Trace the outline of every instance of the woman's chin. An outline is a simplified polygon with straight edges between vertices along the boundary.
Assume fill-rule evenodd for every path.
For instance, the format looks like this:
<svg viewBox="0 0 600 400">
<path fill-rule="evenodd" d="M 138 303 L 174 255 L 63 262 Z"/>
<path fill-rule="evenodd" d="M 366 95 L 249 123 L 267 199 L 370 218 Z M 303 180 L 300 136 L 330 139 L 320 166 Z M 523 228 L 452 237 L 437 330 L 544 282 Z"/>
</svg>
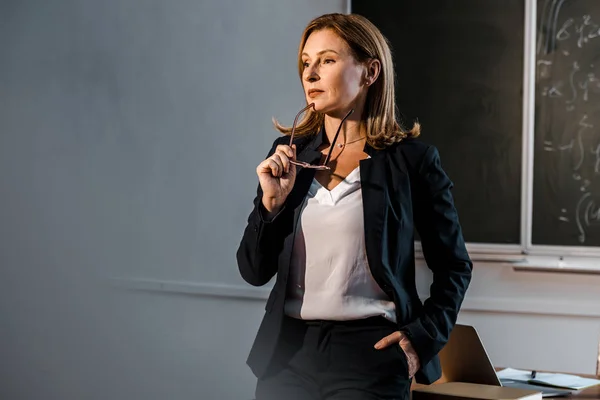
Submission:
<svg viewBox="0 0 600 400">
<path fill-rule="evenodd" d="M 340 118 L 340 119 L 344 117 L 348 111 L 348 110 L 341 109 L 338 107 L 330 106 L 332 105 L 318 107 L 316 103 L 315 105 L 315 111 L 321 114 L 322 114 L 335 118 Z"/>
<path fill-rule="evenodd" d="M 318 113 L 327 115 L 332 117 L 341 118 L 345 115 L 347 111 L 342 107 L 341 109 L 339 105 L 329 103 L 318 99 L 308 99 L 308 104 L 314 103 L 314 111 Z"/>
<path fill-rule="evenodd" d="M 313 103 L 314 105 L 314 110 L 319 113 L 328 113 L 332 109 L 331 105 L 327 105 L 327 104 L 317 99 L 308 99 L 308 104 Z"/>
</svg>

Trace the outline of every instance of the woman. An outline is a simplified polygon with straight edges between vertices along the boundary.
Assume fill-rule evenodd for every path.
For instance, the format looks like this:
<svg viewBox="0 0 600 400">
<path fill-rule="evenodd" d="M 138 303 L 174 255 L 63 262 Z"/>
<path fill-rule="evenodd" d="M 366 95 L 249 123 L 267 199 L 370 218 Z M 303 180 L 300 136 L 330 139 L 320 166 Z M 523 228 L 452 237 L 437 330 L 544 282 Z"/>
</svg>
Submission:
<svg viewBox="0 0 600 400">
<path fill-rule="evenodd" d="M 275 124 L 285 135 L 277 139 L 267 157 L 256 169 L 260 186 L 237 255 L 240 274 L 249 283 L 258 287 L 277 277 L 266 306 L 266 313 L 247 362 L 257 377 L 256 399 L 408 399 L 412 377 L 425 384 L 435 381 L 441 373 L 437 354 L 448 339 L 470 280 L 472 265 L 466 250 L 451 193 L 452 183 L 441 168 L 437 150 L 413 139 L 419 134 L 419 125 L 405 132 L 395 120 L 393 62 L 387 41 L 374 25 L 359 15 L 328 14 L 311 21 L 301 37 L 298 56 L 299 72 L 308 105 L 303 119 L 291 129 Z M 415 280 L 413 227 L 420 233 L 424 255 L 433 275 L 430 297 L 422 304 L 417 293 Z"/>
</svg>

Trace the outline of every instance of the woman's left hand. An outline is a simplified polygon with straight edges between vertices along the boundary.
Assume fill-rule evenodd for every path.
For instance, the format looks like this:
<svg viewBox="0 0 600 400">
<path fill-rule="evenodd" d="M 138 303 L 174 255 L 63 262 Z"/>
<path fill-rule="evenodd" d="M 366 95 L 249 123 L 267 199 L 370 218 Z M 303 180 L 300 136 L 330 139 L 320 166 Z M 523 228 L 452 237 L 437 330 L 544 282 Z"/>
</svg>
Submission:
<svg viewBox="0 0 600 400">
<path fill-rule="evenodd" d="M 409 378 L 412 378 L 420 368 L 420 362 L 418 356 L 411 343 L 404 333 L 396 331 L 377 342 L 374 347 L 379 350 L 388 347 L 392 345 L 399 345 L 402 349 L 406 355 L 407 360 L 409 369 Z"/>
</svg>

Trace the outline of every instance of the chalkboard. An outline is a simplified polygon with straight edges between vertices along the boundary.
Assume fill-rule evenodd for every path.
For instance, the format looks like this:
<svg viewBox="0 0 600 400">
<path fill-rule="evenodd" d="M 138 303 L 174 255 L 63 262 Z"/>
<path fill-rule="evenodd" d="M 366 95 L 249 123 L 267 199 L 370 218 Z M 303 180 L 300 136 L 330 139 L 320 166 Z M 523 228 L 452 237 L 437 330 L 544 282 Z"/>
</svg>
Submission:
<svg viewBox="0 0 600 400">
<path fill-rule="evenodd" d="M 534 174 L 532 243 L 550 245 L 600 246 L 600 81 L 596 74 L 600 74 L 600 0 L 577 0 L 573 1 L 539 0 L 537 6 L 536 85 Z"/>
<path fill-rule="evenodd" d="M 365 16 L 375 24 L 390 41 L 395 57 L 397 106 L 407 126 L 417 119 L 422 125 L 422 140 L 435 145 L 440 151 L 443 166 L 455 184 L 454 195 L 466 241 L 477 243 L 519 244 L 521 240 L 522 110 L 523 80 L 524 0 L 407 0 L 392 2 L 380 2 L 356 0 L 351 3 L 351 11 Z"/>
</svg>

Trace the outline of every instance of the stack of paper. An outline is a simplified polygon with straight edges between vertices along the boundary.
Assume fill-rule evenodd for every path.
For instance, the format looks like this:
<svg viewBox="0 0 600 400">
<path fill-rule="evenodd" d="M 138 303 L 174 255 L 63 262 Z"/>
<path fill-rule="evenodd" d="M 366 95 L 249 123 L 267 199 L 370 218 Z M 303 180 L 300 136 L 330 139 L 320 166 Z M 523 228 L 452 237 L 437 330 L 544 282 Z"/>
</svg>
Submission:
<svg viewBox="0 0 600 400">
<path fill-rule="evenodd" d="M 536 373 L 533 379 L 531 371 L 513 369 L 511 368 L 507 368 L 496 373 L 501 380 L 510 380 L 524 382 L 533 384 L 563 388 L 574 390 L 579 390 L 600 384 L 600 380 L 587 378 L 569 374 L 553 373 L 544 373 L 540 372 Z"/>
</svg>

